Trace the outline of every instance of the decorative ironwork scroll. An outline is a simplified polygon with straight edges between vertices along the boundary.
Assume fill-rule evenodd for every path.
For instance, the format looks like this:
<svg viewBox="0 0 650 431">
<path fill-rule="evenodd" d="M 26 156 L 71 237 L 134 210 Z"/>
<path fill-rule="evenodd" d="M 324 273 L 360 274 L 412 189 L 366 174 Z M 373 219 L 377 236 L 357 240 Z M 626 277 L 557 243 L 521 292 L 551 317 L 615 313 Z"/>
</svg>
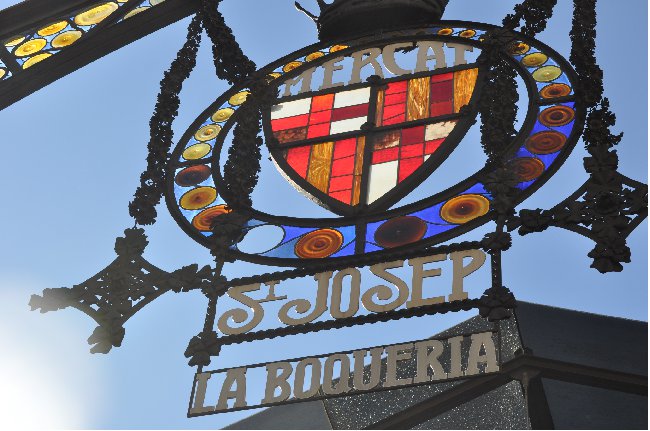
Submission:
<svg viewBox="0 0 650 431">
<path fill-rule="evenodd" d="M 125 333 L 124 323 L 138 311 L 161 295 L 171 290 L 177 292 L 205 288 L 212 279 L 212 270 L 208 267 L 199 268 L 198 265 L 190 265 L 170 273 L 162 270 L 146 261 L 142 256 L 148 242 L 143 229 L 133 228 L 125 230 L 125 236 L 116 238 L 115 249 L 118 257 L 104 269 L 86 281 L 71 288 L 63 288 L 45 289 L 42 296 L 32 295 L 30 302 L 32 310 L 39 309 L 41 313 L 72 307 L 84 312 L 96 321 L 98 326 L 87 340 L 92 346 L 91 353 L 108 353 L 112 347 L 120 347 Z"/>
</svg>

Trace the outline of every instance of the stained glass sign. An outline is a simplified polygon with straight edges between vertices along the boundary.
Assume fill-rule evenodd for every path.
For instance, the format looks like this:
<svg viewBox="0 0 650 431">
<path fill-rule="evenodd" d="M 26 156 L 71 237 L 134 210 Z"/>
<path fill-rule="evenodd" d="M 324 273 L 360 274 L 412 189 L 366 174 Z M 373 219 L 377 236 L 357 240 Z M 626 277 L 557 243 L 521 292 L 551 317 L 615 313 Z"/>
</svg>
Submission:
<svg viewBox="0 0 650 431">
<path fill-rule="evenodd" d="M 399 201 L 413 191 L 447 159 L 477 119 L 477 104 L 483 85 L 481 66 L 477 62 L 488 25 L 457 22 L 447 25 L 388 33 L 378 37 L 310 46 L 259 71 L 277 90 L 278 97 L 263 111 L 264 137 L 271 156 L 282 175 L 306 196 L 342 218 L 314 219 L 268 214 L 252 208 L 239 210 L 247 221 L 243 229 L 243 239 L 255 237 L 257 231 L 271 226 L 281 232 L 277 241 L 260 244 L 261 251 L 245 252 L 235 243 L 230 252 L 233 257 L 254 262 L 281 265 L 307 265 L 318 260 L 338 258 L 343 265 L 362 255 L 391 252 L 438 244 L 470 230 L 494 218 L 493 198 L 484 185 L 494 169 L 488 165 L 448 189 L 431 190 L 429 196 L 408 205 L 399 206 Z M 574 100 L 575 73 L 564 59 L 540 42 L 520 36 L 502 53 L 524 80 L 529 100 L 525 119 L 514 139 L 507 146 L 509 164 L 519 178 L 517 202 L 524 200 L 552 176 L 572 150 L 581 130 L 583 115 Z M 226 187 L 221 172 L 221 155 L 237 122 L 239 108 L 247 103 L 251 89 L 239 85 L 222 96 L 198 118 L 174 152 L 170 165 L 168 205 L 181 226 L 196 240 L 209 246 L 214 220 L 231 209 L 219 189 Z"/>
</svg>

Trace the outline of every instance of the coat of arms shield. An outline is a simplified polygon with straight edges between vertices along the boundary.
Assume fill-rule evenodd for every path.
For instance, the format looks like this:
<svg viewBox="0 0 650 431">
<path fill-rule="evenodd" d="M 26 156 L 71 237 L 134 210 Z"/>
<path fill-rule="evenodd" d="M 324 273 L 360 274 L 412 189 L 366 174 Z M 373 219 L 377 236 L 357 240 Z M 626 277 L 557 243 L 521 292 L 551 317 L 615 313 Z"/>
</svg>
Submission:
<svg viewBox="0 0 650 431">
<path fill-rule="evenodd" d="M 280 98 L 265 116 L 265 129 L 271 155 L 281 173 L 300 190 L 313 200 L 337 214 L 346 215 L 360 214 L 389 207 L 426 179 L 445 159 L 457 145 L 473 122 L 476 111 L 470 108 L 477 87 L 478 69 L 475 63 L 449 68 L 387 79 L 373 78 L 364 83 L 338 87 L 334 89 Z"/>
</svg>

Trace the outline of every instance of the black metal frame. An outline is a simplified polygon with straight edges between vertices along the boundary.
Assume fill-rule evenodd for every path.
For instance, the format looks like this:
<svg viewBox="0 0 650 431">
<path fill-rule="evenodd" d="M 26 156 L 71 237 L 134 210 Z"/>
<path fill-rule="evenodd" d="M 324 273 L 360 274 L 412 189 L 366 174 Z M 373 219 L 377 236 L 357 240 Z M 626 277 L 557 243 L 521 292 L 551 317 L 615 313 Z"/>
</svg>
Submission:
<svg viewBox="0 0 650 431">
<path fill-rule="evenodd" d="M 365 224 L 417 211 L 443 201 L 464 190 L 492 171 L 492 166 L 486 165 L 483 169 L 451 188 L 419 201 L 399 208 L 378 213 L 331 219 L 313 219 L 271 215 L 249 208 L 242 211 L 247 218 L 260 220 L 266 223 L 319 228 L 356 225 L 358 233 L 363 231 L 365 239 Z M 528 114 L 521 129 L 509 147 L 511 152 L 520 147 L 534 126 L 538 108 L 542 108 L 547 105 L 569 101 L 575 101 L 575 125 L 563 148 L 554 163 L 537 179 L 535 183 L 519 194 L 515 205 L 520 203 L 542 186 L 559 168 L 570 154 L 581 135 L 585 112 L 578 95 L 557 99 L 539 100 L 536 84 L 527 73 L 522 73 L 525 68 L 507 54 L 507 59 L 524 79 L 529 96 Z M 170 212 L 181 228 L 191 237 L 206 247 L 210 247 L 210 239 L 194 230 L 180 212 L 174 194 L 173 171 L 178 168 L 198 164 L 205 164 L 207 160 L 177 163 L 187 142 L 210 115 L 220 107 L 233 95 L 245 88 L 246 84 L 230 90 L 221 96 L 201 114 L 183 135 L 173 153 L 167 171 L 168 186 L 166 200 Z M 361 260 L 359 255 L 324 259 L 277 258 L 245 253 L 231 248 L 227 253 L 229 258 L 260 264 L 282 266 L 318 266 L 324 261 L 337 261 L 342 266 L 350 266 Z M 494 219 L 497 215 L 492 212 L 440 234 L 408 245 L 370 253 L 384 256 L 404 252 L 413 247 L 427 247 L 450 240 Z M 336 56 L 342 56 L 368 46 L 426 39 L 454 42 L 460 41 L 458 37 L 432 35 L 402 36 L 388 33 L 386 41 L 377 42 L 376 37 L 369 40 L 362 37 L 356 40 L 358 44 L 337 52 Z M 219 170 L 221 147 L 228 133 L 238 118 L 236 112 L 222 129 L 213 148 L 213 154 L 210 161 L 216 187 L 223 190 L 225 186 Z M 282 65 L 328 46 L 350 41 L 340 40 L 333 43 L 320 43 L 299 50 L 261 69 L 251 81 L 265 76 Z M 577 76 L 570 64 L 551 48 L 540 42 L 514 32 L 516 38 L 543 51 L 559 64 L 572 83 L 577 82 Z M 481 23 L 458 21 L 442 21 L 435 26 L 473 28 L 486 31 L 499 27 Z M 328 57 L 322 57 L 292 70 L 282 77 L 287 78 L 298 75 L 308 68 L 314 67 L 326 61 Z M 463 38 L 462 42 L 481 48 L 481 42 Z M 475 92 L 482 90 L 476 87 Z M 578 91 L 574 84 L 574 92 Z M 416 180 L 423 181 L 423 177 Z"/>
</svg>

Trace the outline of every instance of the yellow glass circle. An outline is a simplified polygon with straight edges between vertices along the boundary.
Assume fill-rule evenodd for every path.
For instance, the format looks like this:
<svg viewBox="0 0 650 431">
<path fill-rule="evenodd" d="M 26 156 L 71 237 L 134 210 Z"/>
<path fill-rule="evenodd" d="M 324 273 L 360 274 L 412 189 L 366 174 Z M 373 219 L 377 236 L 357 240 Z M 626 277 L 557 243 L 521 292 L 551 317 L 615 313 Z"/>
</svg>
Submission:
<svg viewBox="0 0 650 431">
<path fill-rule="evenodd" d="M 315 52 L 314 52 L 306 56 L 305 59 L 307 62 L 312 61 L 319 58 L 323 57 L 325 54 L 319 51 Z"/>
<path fill-rule="evenodd" d="M 43 60 L 53 55 L 50 53 L 42 53 L 34 56 L 30 58 L 22 64 L 23 69 L 26 69 Z"/>
<path fill-rule="evenodd" d="M 57 48 L 62 48 L 70 45 L 77 41 L 83 34 L 81 31 L 76 30 L 72 31 L 68 31 L 60 34 L 55 37 L 51 42 L 52 47 Z"/>
<path fill-rule="evenodd" d="M 338 45 L 334 45 L 329 49 L 330 53 L 333 53 L 348 48 L 348 46 L 346 45 L 336 44 Z"/>
<path fill-rule="evenodd" d="M 223 108 L 218 110 L 212 115 L 211 119 L 216 122 L 224 122 L 226 121 L 234 114 L 235 110 L 231 108 Z"/>
<path fill-rule="evenodd" d="M 459 36 L 465 38 L 470 38 L 476 35 L 476 31 L 472 29 L 467 29 L 461 32 L 460 32 Z"/>
<path fill-rule="evenodd" d="M 137 8 L 136 8 L 127 13 L 124 17 L 124 19 L 127 19 L 132 17 L 137 14 L 142 12 L 150 8 L 151 7 L 139 7 Z"/>
<path fill-rule="evenodd" d="M 1 69 L 0 67 L 0 79 L 1 79 L 6 75 L 6 71 L 5 69 Z"/>
<path fill-rule="evenodd" d="M 451 28 L 443 28 L 439 30 L 438 30 L 437 34 L 440 35 L 447 36 L 445 35 L 450 35 L 453 33 L 453 29 Z"/>
<path fill-rule="evenodd" d="M 451 199 L 444 204 L 440 211 L 441 218 L 450 223 L 457 224 L 462 224 L 484 215 L 489 211 L 490 205 L 490 201 L 482 195 L 470 194 L 464 194 Z"/>
<path fill-rule="evenodd" d="M 5 46 L 8 47 L 12 47 L 17 45 L 21 43 L 25 40 L 25 37 L 21 36 L 17 36 L 17 37 L 12 38 L 5 42 Z"/>
<path fill-rule="evenodd" d="M 29 56 L 43 49 L 47 44 L 47 40 L 40 38 L 36 38 L 22 44 L 15 49 L 14 54 L 19 57 Z"/>
<path fill-rule="evenodd" d="M 57 33 L 64 29 L 68 26 L 68 22 L 66 21 L 61 21 L 49 25 L 38 30 L 37 33 L 41 36 L 49 36 Z"/>
<path fill-rule="evenodd" d="M 545 66 L 538 69 L 533 73 L 533 77 L 536 81 L 541 82 L 548 82 L 552 81 L 556 79 L 562 75 L 562 71 L 559 67 L 555 66 Z"/>
<path fill-rule="evenodd" d="M 208 141 L 214 139 L 218 135 L 222 128 L 218 125 L 214 124 L 210 124 L 202 127 L 195 133 L 194 138 L 199 141 Z"/>
<path fill-rule="evenodd" d="M 288 63 L 283 67 L 283 71 L 285 72 L 289 72 L 294 69 L 302 65 L 304 63 L 297 61 L 293 61 L 289 63 Z"/>
<path fill-rule="evenodd" d="M 108 2 L 103 4 L 96 6 L 81 13 L 75 16 L 74 21 L 77 25 L 83 26 L 87 26 L 97 24 L 102 21 L 114 12 L 119 6 L 114 2 Z"/>
<path fill-rule="evenodd" d="M 272 80 L 276 79 L 282 76 L 282 74 L 277 72 L 272 72 L 267 75 L 267 78 L 269 78 L 269 81 Z"/>
<path fill-rule="evenodd" d="M 216 200 L 217 192 L 215 188 L 211 187 L 199 187 L 185 193 L 180 200 L 180 205 L 183 209 L 190 210 L 196 210 L 204 208 L 211 204 Z"/>
<path fill-rule="evenodd" d="M 250 93 L 249 91 L 242 91 L 230 97 L 229 102 L 232 106 L 238 106 L 244 103 Z"/>
<path fill-rule="evenodd" d="M 200 159 L 204 157 L 209 154 L 212 148 L 209 144 L 202 143 L 196 144 L 186 148 L 182 154 L 182 157 L 186 160 L 195 160 Z"/>
<path fill-rule="evenodd" d="M 525 56 L 521 61 L 522 64 L 527 67 L 537 67 L 542 65 L 548 61 L 548 56 L 540 52 L 541 53 L 533 53 Z"/>
</svg>

